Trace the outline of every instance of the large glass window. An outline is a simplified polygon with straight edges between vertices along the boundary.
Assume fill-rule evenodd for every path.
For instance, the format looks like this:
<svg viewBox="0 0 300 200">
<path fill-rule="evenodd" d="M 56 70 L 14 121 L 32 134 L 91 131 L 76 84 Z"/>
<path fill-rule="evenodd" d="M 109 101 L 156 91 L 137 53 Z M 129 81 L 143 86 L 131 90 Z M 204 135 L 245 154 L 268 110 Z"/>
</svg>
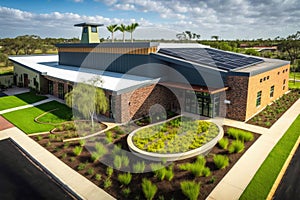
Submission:
<svg viewBox="0 0 300 200">
<path fill-rule="evenodd" d="M 256 103 L 256 107 L 260 106 L 261 104 L 261 99 L 262 91 L 259 91 L 257 94 Z"/>
<path fill-rule="evenodd" d="M 64 84 L 63 83 L 59 83 L 58 86 L 58 96 L 60 99 L 64 99 Z"/>
<path fill-rule="evenodd" d="M 274 86 L 275 85 L 271 86 L 270 91 L 270 97 L 271 99 L 274 95 Z"/>
<path fill-rule="evenodd" d="M 212 117 L 217 116 L 219 113 L 219 100 L 220 100 L 218 96 L 210 95 L 209 93 L 199 92 L 190 91 L 186 91 L 185 106 L 185 111 L 188 112 L 201 115 L 203 116 Z"/>
<path fill-rule="evenodd" d="M 48 84 L 48 93 L 51 95 L 53 95 L 53 81 L 50 81 L 49 79 Z"/>
</svg>

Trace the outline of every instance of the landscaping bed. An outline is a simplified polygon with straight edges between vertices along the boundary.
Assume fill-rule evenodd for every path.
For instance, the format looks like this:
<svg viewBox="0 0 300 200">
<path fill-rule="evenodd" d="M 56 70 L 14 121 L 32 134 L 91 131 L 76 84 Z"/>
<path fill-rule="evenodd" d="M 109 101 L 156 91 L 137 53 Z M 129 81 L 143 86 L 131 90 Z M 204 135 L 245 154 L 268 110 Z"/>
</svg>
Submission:
<svg viewBox="0 0 300 200">
<path fill-rule="evenodd" d="M 252 141 L 246 141 L 246 136 L 241 137 L 240 131 L 228 129 L 228 127 L 224 127 L 225 135 L 223 140 L 225 144 L 215 146 L 209 154 L 205 158 L 201 157 L 196 157 L 170 163 L 163 162 L 152 162 L 148 160 L 144 160 L 131 154 L 127 145 L 127 134 L 136 128 L 134 125 L 117 127 L 97 137 L 94 137 L 86 141 L 63 142 L 66 133 L 54 134 L 47 134 L 31 137 L 72 168 L 118 199 L 144 199 L 146 195 L 152 197 L 154 192 L 154 199 L 187 199 L 188 192 L 186 188 L 190 183 L 196 190 L 200 182 L 200 192 L 199 199 L 205 199 L 224 176 L 243 154 L 254 142 L 260 135 L 252 133 Z M 231 147 L 235 140 L 234 138 L 238 138 L 244 144 L 244 148 L 240 149 Z M 227 156 L 229 161 L 226 167 L 226 158 L 218 159 L 225 161 L 225 165 L 217 165 L 214 160 L 218 157 Z M 104 164 L 105 160 L 110 160 L 113 168 L 108 167 Z M 242 150 L 238 153 L 235 153 L 236 150 Z M 136 172 L 145 172 L 146 173 L 133 173 Z M 160 171 L 159 166 L 163 167 Z M 193 190 L 192 193 L 198 193 Z M 185 188 L 184 191 L 180 188 Z M 125 172 L 130 171 L 130 173 Z"/>
<path fill-rule="evenodd" d="M 193 120 L 189 118 L 185 117 L 178 117 L 165 123 L 152 126 L 142 129 L 134 133 L 132 137 L 133 144 L 139 149 L 144 151 L 158 153 L 166 154 L 181 153 L 198 148 L 207 143 L 217 136 L 218 136 L 219 132 L 219 128 L 213 123 L 207 121 L 197 120 Z"/>
<path fill-rule="evenodd" d="M 300 97 L 300 90 L 290 90 L 292 91 L 287 94 L 286 94 L 279 99 L 274 101 L 271 105 L 269 105 L 263 110 L 259 113 L 249 120 L 248 119 L 247 123 L 255 125 L 264 127 L 269 128 L 290 108 Z"/>
</svg>

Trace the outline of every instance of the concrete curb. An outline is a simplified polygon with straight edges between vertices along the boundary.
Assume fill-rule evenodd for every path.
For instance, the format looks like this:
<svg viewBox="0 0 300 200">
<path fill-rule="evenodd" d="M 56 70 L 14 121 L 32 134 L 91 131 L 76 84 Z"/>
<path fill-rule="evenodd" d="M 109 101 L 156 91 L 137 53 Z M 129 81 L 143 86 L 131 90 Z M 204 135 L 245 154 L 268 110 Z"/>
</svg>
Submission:
<svg viewBox="0 0 300 200">
<path fill-rule="evenodd" d="M 284 164 L 275 181 L 266 199 L 268 200 L 272 200 L 272 198 L 276 191 L 286 171 L 296 151 L 299 145 L 300 141 L 300 136 L 299 136 L 295 144 L 287 158 Z"/>
</svg>

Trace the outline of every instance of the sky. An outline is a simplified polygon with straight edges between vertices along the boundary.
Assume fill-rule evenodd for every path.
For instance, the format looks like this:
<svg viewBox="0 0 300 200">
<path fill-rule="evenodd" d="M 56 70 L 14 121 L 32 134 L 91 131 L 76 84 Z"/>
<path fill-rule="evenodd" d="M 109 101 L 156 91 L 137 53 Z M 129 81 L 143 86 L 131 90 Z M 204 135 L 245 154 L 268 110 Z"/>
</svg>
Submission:
<svg viewBox="0 0 300 200">
<path fill-rule="evenodd" d="M 299 0 L 150 0 L 37 0 L 0 0 L 0 38 L 13 37 L 29 34 L 39 35 L 43 38 L 47 37 L 80 38 L 81 31 L 79 27 L 74 27 L 74 24 L 84 22 L 92 22 L 104 24 L 104 26 L 99 28 L 100 37 L 107 38 L 110 34 L 105 27 L 112 24 L 123 24 L 127 25 L 136 22 L 140 25 L 134 33 L 134 38 L 139 39 L 176 39 L 176 34 L 188 30 L 201 35 L 201 39 L 211 39 L 211 36 L 216 35 L 221 39 L 229 40 L 242 39 L 274 38 L 278 36 L 283 37 L 293 34 L 300 30 L 300 4 Z M 118 31 L 114 36 L 121 40 L 122 34 Z M 126 38 L 131 37 L 127 33 Z"/>
</svg>

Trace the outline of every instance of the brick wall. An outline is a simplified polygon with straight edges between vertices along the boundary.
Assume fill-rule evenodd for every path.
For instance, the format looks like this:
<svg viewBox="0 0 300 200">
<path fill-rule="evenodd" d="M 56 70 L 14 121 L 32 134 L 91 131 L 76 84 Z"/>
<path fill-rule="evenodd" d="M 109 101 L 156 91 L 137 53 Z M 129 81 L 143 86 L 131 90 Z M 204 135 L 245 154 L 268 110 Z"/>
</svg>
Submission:
<svg viewBox="0 0 300 200">
<path fill-rule="evenodd" d="M 249 78 L 249 83 L 247 103 L 247 110 L 245 120 L 247 120 L 260 111 L 266 106 L 281 96 L 288 91 L 288 85 L 290 65 L 286 65 L 279 68 L 260 74 L 253 76 Z M 256 100 L 258 91 L 262 91 L 261 101 L 261 105 L 257 107 L 256 106 Z M 270 92 L 271 86 L 274 86 L 274 96 L 270 98 Z M 285 86 L 283 89 L 283 83 L 285 79 Z"/>
<path fill-rule="evenodd" d="M 230 104 L 228 104 L 226 109 L 227 111 L 226 117 L 232 119 L 242 121 L 246 120 L 245 119 L 246 115 L 248 88 L 249 77 L 243 76 L 228 76 L 227 81 L 228 87 L 229 85 L 229 89 L 226 93 L 226 99 L 230 101 Z"/>
<path fill-rule="evenodd" d="M 148 113 L 152 105 L 158 104 L 162 106 L 166 111 L 171 109 L 171 104 L 179 104 L 175 95 L 168 89 L 163 86 L 159 85 L 153 85 L 147 86 L 136 90 L 132 92 L 122 94 L 115 97 L 115 120 L 118 122 L 125 122 L 145 116 L 150 114 Z"/>
</svg>

